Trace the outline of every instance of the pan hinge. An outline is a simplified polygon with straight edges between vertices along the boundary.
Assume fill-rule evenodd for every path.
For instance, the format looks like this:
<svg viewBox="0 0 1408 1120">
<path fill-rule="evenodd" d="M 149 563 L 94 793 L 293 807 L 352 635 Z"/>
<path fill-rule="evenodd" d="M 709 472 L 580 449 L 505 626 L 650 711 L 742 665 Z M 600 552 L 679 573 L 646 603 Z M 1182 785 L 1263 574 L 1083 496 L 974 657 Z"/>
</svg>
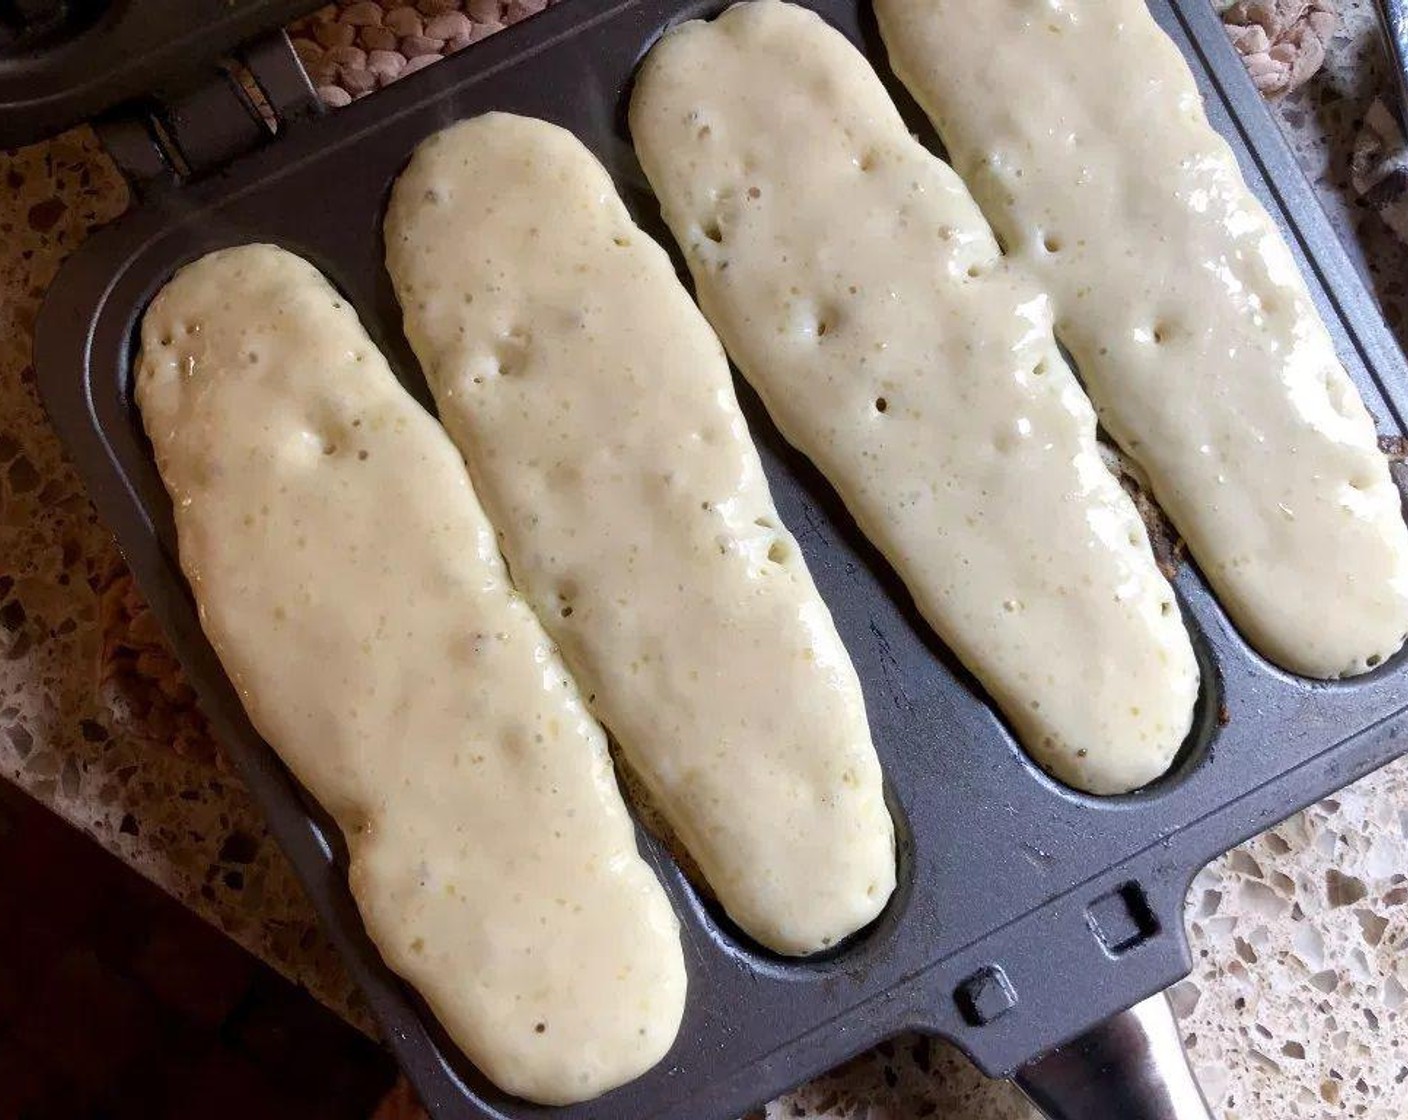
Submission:
<svg viewBox="0 0 1408 1120">
<path fill-rule="evenodd" d="M 174 186 L 223 168 L 234 158 L 272 141 L 274 137 L 301 120 L 322 114 L 322 106 L 285 32 L 279 30 L 256 39 L 198 75 L 190 76 L 93 122 L 104 146 L 135 189 L 148 192 Z"/>
</svg>

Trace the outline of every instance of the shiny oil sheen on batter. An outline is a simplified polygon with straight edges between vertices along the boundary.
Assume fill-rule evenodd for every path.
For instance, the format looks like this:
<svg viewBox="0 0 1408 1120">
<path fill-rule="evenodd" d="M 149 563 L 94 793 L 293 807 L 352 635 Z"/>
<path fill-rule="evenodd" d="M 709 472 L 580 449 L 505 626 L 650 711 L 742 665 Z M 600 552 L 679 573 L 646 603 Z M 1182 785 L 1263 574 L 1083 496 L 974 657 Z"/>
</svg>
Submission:
<svg viewBox="0 0 1408 1120">
<path fill-rule="evenodd" d="M 1093 412 L 1055 345 L 1048 299 L 1005 265 L 989 228 L 957 175 L 913 140 L 868 62 L 810 10 L 768 0 L 734 6 L 712 23 L 688 23 L 666 35 L 641 66 L 629 119 L 638 154 L 692 272 L 702 307 L 787 438 L 818 463 L 862 526 L 899 571 L 928 621 L 987 687 L 1038 762 L 1068 783 L 1099 794 L 1127 791 L 1157 778 L 1170 765 L 1190 726 L 1200 675 L 1172 590 L 1157 568 L 1139 515 L 1099 456 Z"/>
<path fill-rule="evenodd" d="M 725 355 L 659 247 L 634 225 L 603 167 L 570 133 L 539 120 L 491 113 L 453 126 L 422 144 L 394 188 L 385 224 L 387 262 L 405 317 L 406 333 L 426 373 L 443 422 L 463 452 L 517 583 L 557 641 L 599 716 L 733 919 L 756 940 L 782 953 L 806 954 L 836 943 L 877 916 L 896 884 L 893 833 L 858 679 L 793 537 L 781 523 L 735 395 Z"/>
<path fill-rule="evenodd" d="M 1009 251 L 1053 295 L 1058 329 L 1108 431 L 1143 468 L 1154 491 L 1242 632 L 1266 656 L 1294 672 L 1325 679 L 1362 673 L 1398 650 L 1408 629 L 1408 530 L 1371 420 L 1321 323 L 1290 251 L 1244 182 L 1230 149 L 1209 125 L 1188 64 L 1138 0 L 875 0 L 880 24 L 895 70 L 934 120 L 955 163 Z"/>
<path fill-rule="evenodd" d="M 677 923 L 663 890 L 636 850 L 633 827 L 615 783 L 603 733 L 526 603 L 514 591 L 458 454 L 437 423 L 404 392 L 350 308 L 307 261 L 272 246 L 255 245 L 214 253 L 179 271 L 144 316 L 136 393 L 161 474 L 173 500 L 181 563 L 195 594 L 203 626 L 255 726 L 342 828 L 351 855 L 351 887 L 369 933 L 390 966 L 416 986 L 471 1061 L 505 1090 L 545 1104 L 581 1101 L 642 1074 L 668 1051 L 681 1020 L 686 983 Z"/>
</svg>

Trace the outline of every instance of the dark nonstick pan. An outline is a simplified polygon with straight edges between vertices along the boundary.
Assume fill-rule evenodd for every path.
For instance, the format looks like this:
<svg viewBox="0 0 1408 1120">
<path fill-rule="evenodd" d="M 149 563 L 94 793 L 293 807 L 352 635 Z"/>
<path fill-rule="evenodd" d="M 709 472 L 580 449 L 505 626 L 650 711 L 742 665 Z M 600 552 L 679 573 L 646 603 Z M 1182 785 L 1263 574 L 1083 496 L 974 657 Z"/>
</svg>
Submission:
<svg viewBox="0 0 1408 1120">
<path fill-rule="evenodd" d="M 688 883 L 660 843 L 641 833 L 683 922 L 691 989 L 686 1019 L 673 1051 L 654 1071 L 592 1103 L 551 1111 L 504 1097 L 472 1070 L 367 942 L 344 882 L 341 842 L 249 725 L 201 630 L 177 561 L 171 516 L 130 396 L 136 325 L 149 299 L 180 265 L 216 247 L 272 240 L 311 259 L 344 291 L 411 391 L 428 401 L 382 263 L 379 223 L 390 185 L 418 141 L 452 121 L 493 108 L 534 115 L 568 126 L 605 162 L 640 224 L 669 244 L 628 142 L 623 112 L 634 66 L 664 28 L 722 5 L 674 0 L 571 0 L 329 117 L 307 112 L 307 84 L 272 82 L 266 93 L 283 120 L 251 153 L 181 177 L 155 156 L 150 133 L 106 126 L 129 166 L 146 168 L 145 203 L 76 253 L 54 285 L 38 324 L 37 371 L 51 415 L 227 743 L 432 1114 L 444 1118 L 557 1116 L 562 1120 L 726 1120 L 904 1029 L 952 1038 L 991 1076 L 1014 1074 L 1055 1114 L 1133 1117 L 1195 1115 L 1197 1089 L 1171 1081 L 1152 1061 L 1172 1035 L 1157 1003 L 1102 1025 L 1182 977 L 1190 967 L 1181 911 L 1189 880 L 1212 857 L 1402 753 L 1408 677 L 1402 655 L 1352 683 L 1310 683 L 1275 669 L 1243 643 L 1191 564 L 1181 567 L 1175 585 L 1202 664 L 1204 685 L 1194 730 L 1174 769 L 1151 789 L 1112 799 L 1083 796 L 1055 783 L 1029 761 L 980 689 L 920 621 L 902 587 L 856 530 L 823 480 L 782 441 L 744 385 L 740 393 L 783 517 L 797 536 L 860 674 L 900 836 L 900 889 L 879 921 L 826 958 L 797 962 L 772 957 L 748 942 Z M 1231 49 L 1207 0 L 1153 0 L 1151 7 L 1194 67 L 1215 125 L 1234 147 L 1249 181 L 1286 232 L 1344 360 L 1385 436 L 1403 436 L 1408 387 L 1402 356 Z M 888 70 L 868 5 L 854 0 L 811 0 L 811 6 L 865 49 L 923 139 L 934 137 Z M 1092 1065 L 1125 1072 L 1096 1084 L 1125 1096 L 1078 1099 Z M 198 141 L 204 117 L 185 122 Z"/>
</svg>

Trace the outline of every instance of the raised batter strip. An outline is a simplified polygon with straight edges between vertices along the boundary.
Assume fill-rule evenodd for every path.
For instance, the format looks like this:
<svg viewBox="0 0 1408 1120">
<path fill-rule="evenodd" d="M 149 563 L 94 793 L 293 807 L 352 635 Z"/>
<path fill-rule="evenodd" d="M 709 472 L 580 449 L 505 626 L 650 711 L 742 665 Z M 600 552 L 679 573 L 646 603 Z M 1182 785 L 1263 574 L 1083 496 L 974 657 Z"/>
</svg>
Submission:
<svg viewBox="0 0 1408 1120">
<path fill-rule="evenodd" d="M 1054 344 L 1047 299 L 1005 267 L 990 231 L 956 174 L 913 141 L 872 69 L 844 38 L 807 10 L 773 1 L 737 5 L 712 23 L 689 23 L 664 37 L 639 72 L 629 118 L 638 154 L 691 268 L 703 308 L 788 439 L 821 466 L 864 530 L 897 568 L 928 621 L 987 687 L 1039 763 L 1072 785 L 1100 793 L 1127 791 L 1163 774 L 1187 733 L 1198 687 L 1197 666 L 1172 591 L 1157 569 L 1139 516 L 1097 453 L 1094 415 Z"/>
<path fill-rule="evenodd" d="M 1232 153 L 1208 123 L 1188 65 L 1139 0 L 982 0 L 875 0 L 892 63 L 939 128 L 958 168 L 1010 251 L 1054 297 L 1057 326 L 1109 432 L 1139 464 L 1229 613 L 1252 644 L 1289 670 L 1323 679 L 1362 673 L 1398 650 L 1408 629 L 1408 529 L 1371 421 L 1315 310 L 1293 258 L 1267 214 L 1245 186 Z"/>
<path fill-rule="evenodd" d="M 311 264 L 276 247 L 255 245 L 214 253 L 181 270 L 152 303 L 143 323 L 136 397 L 173 505 L 181 558 L 207 632 L 254 725 L 343 829 L 351 856 L 350 883 L 368 930 L 389 965 L 414 985 L 477 1067 L 508 1092 L 547 1104 L 584 1100 L 645 1072 L 669 1049 L 681 1019 L 686 982 L 676 920 L 661 887 L 636 850 L 633 827 L 616 786 L 604 737 L 531 610 L 513 590 L 461 460 L 441 429 L 400 386 L 353 313 Z"/>
<path fill-rule="evenodd" d="M 443 421 L 465 455 L 516 581 L 560 646 L 589 699 L 736 923 L 779 953 L 806 954 L 832 945 L 876 917 L 895 885 L 893 835 L 857 676 L 791 534 L 781 525 L 736 399 L 724 353 L 659 247 L 633 225 L 605 170 L 570 133 L 539 120 L 493 113 L 458 125 L 424 142 L 394 188 L 385 228 L 388 264 L 405 316 L 406 331 L 431 384 Z"/>
</svg>

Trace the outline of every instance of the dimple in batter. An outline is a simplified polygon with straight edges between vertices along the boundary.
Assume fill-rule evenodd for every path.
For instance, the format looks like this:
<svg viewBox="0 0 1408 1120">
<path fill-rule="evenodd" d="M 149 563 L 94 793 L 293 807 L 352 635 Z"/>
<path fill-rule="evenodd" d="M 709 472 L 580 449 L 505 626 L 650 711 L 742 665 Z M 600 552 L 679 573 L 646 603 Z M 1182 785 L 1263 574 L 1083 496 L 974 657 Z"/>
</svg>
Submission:
<svg viewBox="0 0 1408 1120">
<path fill-rule="evenodd" d="M 682 1018 L 686 979 L 676 919 L 662 889 L 636 849 L 634 830 L 615 783 L 605 739 L 549 640 L 511 584 L 459 456 L 443 432 L 399 384 L 349 307 L 307 261 L 272 246 L 254 245 L 213 253 L 178 272 L 144 315 L 136 394 L 162 477 L 172 497 L 182 565 L 196 598 L 203 627 L 255 726 L 343 830 L 351 857 L 350 884 L 369 934 L 390 966 L 418 988 L 453 1039 L 491 1080 L 511 1093 L 550 1105 L 585 1100 L 645 1072 L 668 1051 Z"/>
<path fill-rule="evenodd" d="M 1098 455 L 1094 414 L 1055 345 L 1049 299 L 1004 263 L 992 233 L 957 175 L 913 140 L 869 64 L 844 38 L 807 9 L 766 0 L 734 6 L 712 23 L 691 22 L 666 34 L 640 67 L 629 119 L 638 155 L 694 276 L 700 304 L 787 438 L 817 463 L 907 584 L 924 616 L 989 690 L 1036 761 L 1067 783 L 1095 793 L 1123 793 L 1165 772 L 1187 734 L 1198 689 L 1199 671 L 1172 590 L 1157 569 L 1139 514 Z"/>
</svg>

